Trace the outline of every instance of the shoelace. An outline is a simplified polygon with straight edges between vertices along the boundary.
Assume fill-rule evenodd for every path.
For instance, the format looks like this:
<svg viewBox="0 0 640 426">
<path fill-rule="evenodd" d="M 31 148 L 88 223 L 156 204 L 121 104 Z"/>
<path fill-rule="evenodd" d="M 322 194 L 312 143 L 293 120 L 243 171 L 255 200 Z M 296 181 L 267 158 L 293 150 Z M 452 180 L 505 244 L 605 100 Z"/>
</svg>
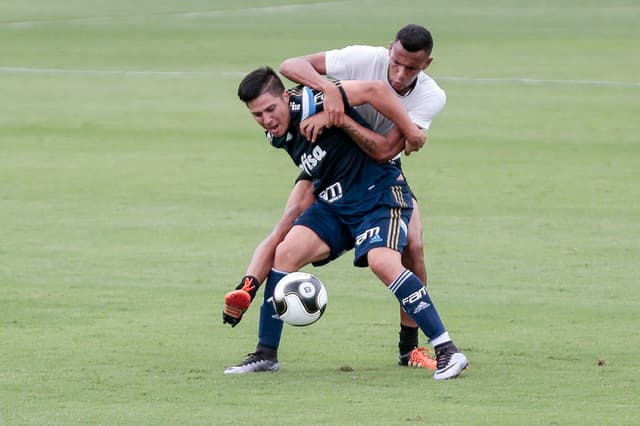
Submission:
<svg viewBox="0 0 640 426">
<path fill-rule="evenodd" d="M 448 351 L 449 347 L 447 345 L 436 352 L 437 368 L 441 369 L 447 366 L 453 354 L 453 352 Z"/>
<path fill-rule="evenodd" d="M 255 353 L 250 353 L 241 365 L 246 365 L 258 362 L 263 360 L 265 359 L 261 357 Z"/>
</svg>

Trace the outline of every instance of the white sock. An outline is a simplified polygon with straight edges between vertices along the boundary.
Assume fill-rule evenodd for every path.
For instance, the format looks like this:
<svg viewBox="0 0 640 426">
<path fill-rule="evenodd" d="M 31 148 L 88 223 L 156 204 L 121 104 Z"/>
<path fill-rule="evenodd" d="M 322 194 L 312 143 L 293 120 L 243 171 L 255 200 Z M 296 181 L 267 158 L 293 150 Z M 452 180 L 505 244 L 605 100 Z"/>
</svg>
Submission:
<svg viewBox="0 0 640 426">
<path fill-rule="evenodd" d="M 437 346 L 441 344 L 446 343 L 451 341 L 451 339 L 449 336 L 448 332 L 445 331 L 445 332 L 440 335 L 434 339 L 431 340 L 433 347 Z"/>
</svg>

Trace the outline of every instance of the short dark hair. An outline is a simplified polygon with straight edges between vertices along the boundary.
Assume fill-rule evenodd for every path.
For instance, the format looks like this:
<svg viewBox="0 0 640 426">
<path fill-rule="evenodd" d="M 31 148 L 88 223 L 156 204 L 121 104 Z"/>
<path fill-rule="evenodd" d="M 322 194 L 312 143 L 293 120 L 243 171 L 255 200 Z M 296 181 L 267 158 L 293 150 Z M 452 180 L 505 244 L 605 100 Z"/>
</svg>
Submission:
<svg viewBox="0 0 640 426">
<path fill-rule="evenodd" d="M 264 93 L 268 92 L 277 95 L 281 95 L 285 90 L 284 85 L 281 80 L 272 68 L 265 66 L 255 70 L 246 75 L 239 85 L 237 94 L 240 99 L 241 100 L 246 103 L 255 99 Z"/>
<path fill-rule="evenodd" d="M 430 32 L 423 26 L 415 24 L 409 24 L 399 30 L 395 37 L 395 41 L 398 41 L 402 44 L 403 48 L 409 52 L 415 52 L 422 50 L 430 54 L 433 48 L 433 40 Z"/>
</svg>

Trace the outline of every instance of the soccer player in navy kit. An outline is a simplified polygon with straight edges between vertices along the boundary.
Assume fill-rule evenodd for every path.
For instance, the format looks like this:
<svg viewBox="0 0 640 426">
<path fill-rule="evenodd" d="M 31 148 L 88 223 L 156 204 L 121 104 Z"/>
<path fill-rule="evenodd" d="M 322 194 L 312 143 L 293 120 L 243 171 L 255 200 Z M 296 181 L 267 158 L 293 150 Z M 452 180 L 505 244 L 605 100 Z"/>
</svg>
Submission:
<svg viewBox="0 0 640 426">
<path fill-rule="evenodd" d="M 438 353 L 438 366 L 434 379 L 456 378 L 469 362 L 452 342 L 423 284 L 413 273 L 402 266 L 401 253 L 407 241 L 407 224 L 411 215 L 413 203 L 410 191 L 399 169 L 388 163 L 378 163 L 369 157 L 339 128 L 327 129 L 313 144 L 300 133 L 299 126 L 301 120 L 322 108 L 322 94 L 305 87 L 287 92 L 274 71 L 268 68 L 260 68 L 247 75 L 239 86 L 238 95 L 246 104 L 254 118 L 266 131 L 272 145 L 286 150 L 292 159 L 313 181 L 315 201 L 298 219 L 277 249 L 272 269 L 267 279 L 260 315 L 259 337 L 256 351 L 241 363 L 225 370 L 225 375 L 263 371 L 275 371 L 279 368 L 277 352 L 282 331 L 282 321 L 278 319 L 269 300 L 276 283 L 284 276 L 309 263 L 320 264 L 333 260 L 355 246 L 355 266 L 368 266 L 398 299 L 402 307 L 416 322 L 431 341 Z M 364 122 L 349 105 L 370 102 L 397 125 L 409 142 L 424 137 L 393 96 L 390 89 L 380 82 L 343 82 L 345 107 L 350 119 Z M 246 297 L 247 291 L 238 290 L 227 297 Z M 380 92 L 371 94 L 371 87 Z"/>
</svg>

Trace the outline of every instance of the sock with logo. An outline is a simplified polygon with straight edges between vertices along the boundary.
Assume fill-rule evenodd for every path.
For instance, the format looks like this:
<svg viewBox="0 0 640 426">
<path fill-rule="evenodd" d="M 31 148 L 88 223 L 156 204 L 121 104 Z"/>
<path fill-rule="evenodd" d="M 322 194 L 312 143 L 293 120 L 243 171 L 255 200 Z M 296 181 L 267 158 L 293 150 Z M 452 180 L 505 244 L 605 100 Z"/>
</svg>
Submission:
<svg viewBox="0 0 640 426">
<path fill-rule="evenodd" d="M 272 269 L 267 278 L 264 288 L 263 302 L 260 309 L 260 318 L 258 332 L 258 341 L 259 345 L 267 346 L 276 349 L 278 348 L 283 328 L 283 321 L 277 317 L 272 301 L 274 291 L 276 284 L 288 273 Z"/>
<path fill-rule="evenodd" d="M 405 270 L 388 286 L 391 291 L 399 301 L 403 310 L 414 320 L 429 339 L 434 339 L 439 337 L 444 334 L 446 330 L 434 305 L 428 294 L 425 285 L 411 271 Z"/>
</svg>

